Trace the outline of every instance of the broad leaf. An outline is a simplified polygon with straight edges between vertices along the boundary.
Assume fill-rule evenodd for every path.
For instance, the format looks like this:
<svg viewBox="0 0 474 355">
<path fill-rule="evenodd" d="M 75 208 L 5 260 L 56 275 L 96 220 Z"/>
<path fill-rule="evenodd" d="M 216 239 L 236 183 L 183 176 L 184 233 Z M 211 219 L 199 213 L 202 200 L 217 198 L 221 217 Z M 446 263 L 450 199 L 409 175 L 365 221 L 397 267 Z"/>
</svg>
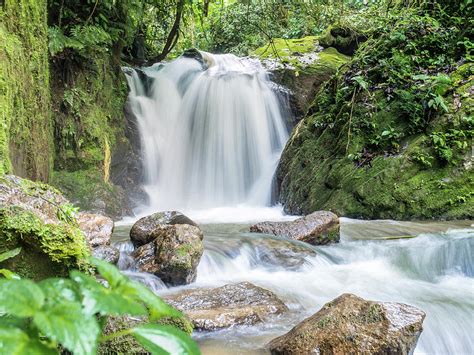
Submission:
<svg viewBox="0 0 474 355">
<path fill-rule="evenodd" d="M 115 288 L 121 284 L 129 281 L 127 277 L 122 274 L 115 266 L 103 260 L 95 258 L 89 258 L 90 262 L 95 266 L 96 266 L 100 274 L 108 283 L 111 288 Z"/>
<path fill-rule="evenodd" d="M 85 313 L 91 315 L 96 313 L 100 313 L 104 315 L 123 315 L 127 314 L 134 315 L 144 315 L 147 313 L 145 308 L 141 303 L 137 302 L 132 298 L 126 296 L 105 287 L 99 283 L 92 277 L 73 270 L 71 273 L 71 278 L 78 283 L 83 299 L 82 303 L 84 307 Z"/>
<path fill-rule="evenodd" d="M 145 286 L 137 282 L 131 282 L 126 285 L 129 291 L 133 290 L 137 297 L 145 303 L 149 310 L 150 320 L 154 321 L 164 317 L 183 317 L 182 313 L 168 304 L 155 294 L 155 293 Z"/>
<path fill-rule="evenodd" d="M 31 317 L 44 305 L 44 294 L 40 287 L 30 280 L 2 280 L 0 282 L 0 313 L 5 313 L 20 317 Z"/>
<path fill-rule="evenodd" d="M 48 347 L 35 339 L 31 339 L 26 333 L 21 330 L 17 328 L 0 326 L 0 354 L 17 355 L 29 354 L 42 355 L 57 354 L 57 351 Z"/>
<path fill-rule="evenodd" d="M 19 247 L 0 254 L 0 262 L 2 262 L 6 260 L 14 257 L 20 253 L 21 251 L 21 247 Z"/>
<path fill-rule="evenodd" d="M 10 280 L 14 279 L 19 280 L 22 278 L 19 275 L 7 269 L 0 269 L 0 275 L 1 275 L 5 278 Z"/>
<path fill-rule="evenodd" d="M 48 303 L 56 303 L 64 301 L 75 302 L 80 302 L 79 290 L 76 284 L 72 281 L 68 279 L 54 278 L 49 278 L 38 283 L 42 290 Z"/>
<path fill-rule="evenodd" d="M 67 349 L 75 354 L 95 354 L 97 340 L 100 333 L 100 329 L 95 316 L 91 315 L 87 316 L 82 313 L 82 306 L 78 303 L 64 301 L 57 304 L 49 304 L 45 306 L 43 310 L 39 312 L 34 316 L 33 321 L 36 326 L 43 334 L 51 339 L 60 343 Z"/>
<path fill-rule="evenodd" d="M 182 354 L 191 355 L 200 354 L 200 350 L 194 341 L 188 335 L 172 326 L 148 324 L 136 327 L 132 329 L 132 334 L 140 344 L 153 354 L 159 355 L 164 354 L 180 355 Z"/>
</svg>

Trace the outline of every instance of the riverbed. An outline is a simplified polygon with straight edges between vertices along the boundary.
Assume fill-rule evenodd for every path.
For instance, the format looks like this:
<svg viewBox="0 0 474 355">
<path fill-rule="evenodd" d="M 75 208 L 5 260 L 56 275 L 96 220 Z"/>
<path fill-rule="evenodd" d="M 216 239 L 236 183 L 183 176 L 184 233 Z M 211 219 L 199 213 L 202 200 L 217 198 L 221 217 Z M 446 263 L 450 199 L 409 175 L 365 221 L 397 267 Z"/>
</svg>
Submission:
<svg viewBox="0 0 474 355">
<path fill-rule="evenodd" d="M 439 222 L 363 221 L 341 218 L 341 241 L 337 244 L 317 247 L 302 243 L 249 232 L 249 223 L 207 223 L 200 225 L 204 232 L 204 254 L 198 267 L 196 283 L 183 287 L 166 288 L 159 279 L 151 275 L 136 273 L 130 275 L 151 286 L 159 295 L 177 292 L 183 288 L 214 287 L 241 281 L 248 281 L 272 291 L 289 307 L 289 312 L 272 318 L 263 324 L 239 327 L 213 332 L 195 332 L 193 336 L 200 346 L 203 354 L 268 354 L 265 345 L 272 339 L 286 332 L 303 319 L 313 314 L 325 304 L 343 293 L 349 292 L 370 300 L 401 302 L 416 306 L 426 312 L 424 328 L 414 354 L 470 354 L 474 353 L 474 238 L 473 221 Z M 129 225 L 116 227 L 113 240 L 122 250 L 121 265 L 124 270 L 131 267 L 126 261 L 127 254 L 131 249 L 128 240 Z"/>
</svg>

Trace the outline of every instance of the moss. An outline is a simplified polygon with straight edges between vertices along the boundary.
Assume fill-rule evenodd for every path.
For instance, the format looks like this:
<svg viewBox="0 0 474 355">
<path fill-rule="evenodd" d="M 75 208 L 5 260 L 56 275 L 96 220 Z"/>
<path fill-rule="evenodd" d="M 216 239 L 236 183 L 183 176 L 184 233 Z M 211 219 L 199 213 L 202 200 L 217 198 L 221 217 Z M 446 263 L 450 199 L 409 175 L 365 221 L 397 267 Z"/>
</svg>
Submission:
<svg viewBox="0 0 474 355">
<path fill-rule="evenodd" d="M 51 178 L 51 183 L 57 187 L 69 199 L 83 210 L 92 211 L 101 211 L 112 217 L 122 216 L 125 197 L 121 188 L 108 182 L 104 181 L 104 177 L 101 172 L 94 169 L 86 169 L 88 170 L 66 171 L 54 171 Z"/>
<path fill-rule="evenodd" d="M 315 98 L 304 120 L 295 128 L 282 156 L 276 178 L 280 185 L 280 199 L 288 212 L 303 214 L 322 209 L 332 210 L 340 215 L 367 218 L 421 219 L 438 218 L 455 219 L 471 218 L 474 214 L 474 204 L 471 148 L 473 102 L 470 93 L 474 80 L 471 63 L 452 67 L 448 79 L 442 79 L 450 85 L 440 89 L 438 78 L 446 77 L 446 67 L 433 64 L 432 56 L 424 58 L 421 52 L 418 63 L 413 63 L 411 54 L 405 52 L 406 48 L 416 48 L 398 40 L 402 33 L 388 31 L 383 37 L 374 40 L 324 86 Z M 432 20 L 413 15 L 394 26 L 406 36 L 412 36 L 411 41 L 418 41 L 417 31 L 426 31 L 425 24 Z M 427 34 L 437 40 L 423 39 L 443 48 L 434 47 L 432 51 L 445 51 L 452 47 L 438 39 L 451 36 L 451 31 L 429 26 Z M 433 97 L 442 98 L 446 108 L 433 109 Z M 442 138 L 444 146 L 435 146 L 433 138 L 434 133 Z M 401 86 L 392 86 L 400 79 L 407 90 L 393 94 Z M 419 80 L 416 74 L 428 69 L 431 75 Z M 403 75 L 398 75 L 400 70 L 404 70 Z"/>
<path fill-rule="evenodd" d="M 0 173 L 6 173 L 13 172 L 18 175 L 46 181 L 49 175 L 53 152 L 51 145 L 53 141 L 50 111 L 49 72 L 47 40 L 47 7 L 46 0 L 6 0 L 0 10 L 0 41 L 2 45 L 0 52 Z"/>
<path fill-rule="evenodd" d="M 1 227 L 0 234 L 0 252 L 22 246 L 22 252 L 17 256 L 6 261 L 3 267 L 10 268 L 22 276 L 35 279 L 41 279 L 47 276 L 66 276 L 68 270 L 74 268 L 84 270 L 88 269 L 87 257 L 89 256 L 89 250 L 86 244 L 83 234 L 74 222 L 62 222 L 58 224 L 45 224 L 33 213 L 16 206 L 4 207 L 0 209 L 0 223 Z"/>
<path fill-rule="evenodd" d="M 312 36 L 308 36 L 300 39 L 289 39 L 275 38 L 269 43 L 255 50 L 252 54 L 262 59 L 273 58 L 279 58 L 283 59 L 299 55 L 313 52 L 317 49 L 318 45 L 318 37 Z"/>
<path fill-rule="evenodd" d="M 161 319 L 156 323 L 163 325 L 170 325 L 175 327 L 190 335 L 193 333 L 194 327 L 191 321 L 186 317 L 179 318 L 175 317 L 166 317 Z"/>
</svg>

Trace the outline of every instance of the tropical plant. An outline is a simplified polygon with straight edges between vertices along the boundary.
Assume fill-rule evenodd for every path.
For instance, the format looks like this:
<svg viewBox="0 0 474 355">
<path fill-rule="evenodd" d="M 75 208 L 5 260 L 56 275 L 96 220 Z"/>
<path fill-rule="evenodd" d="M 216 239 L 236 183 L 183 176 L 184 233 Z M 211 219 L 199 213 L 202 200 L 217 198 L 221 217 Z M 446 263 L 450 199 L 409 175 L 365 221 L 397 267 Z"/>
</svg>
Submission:
<svg viewBox="0 0 474 355">
<path fill-rule="evenodd" d="M 91 262 L 97 269 L 103 280 L 99 281 L 94 277 L 78 271 L 72 271 L 69 278 L 50 278 L 36 283 L 31 280 L 19 278 L 15 273 L 0 271 L 5 278 L 0 280 L 0 353 L 5 354 L 57 354 L 64 350 L 77 354 L 96 354 L 99 344 L 124 336 L 132 336 L 145 349 L 153 354 L 200 354 L 198 347 L 188 335 L 172 326 L 155 324 L 164 317 L 181 318 L 182 314 L 167 304 L 142 284 L 132 281 L 122 274 L 118 269 L 107 262 L 92 258 Z M 104 334 L 104 328 L 110 316 L 128 316 L 143 317 L 144 323 L 110 334 Z M 19 249 L 0 254 L 0 261 L 19 254 Z"/>
</svg>

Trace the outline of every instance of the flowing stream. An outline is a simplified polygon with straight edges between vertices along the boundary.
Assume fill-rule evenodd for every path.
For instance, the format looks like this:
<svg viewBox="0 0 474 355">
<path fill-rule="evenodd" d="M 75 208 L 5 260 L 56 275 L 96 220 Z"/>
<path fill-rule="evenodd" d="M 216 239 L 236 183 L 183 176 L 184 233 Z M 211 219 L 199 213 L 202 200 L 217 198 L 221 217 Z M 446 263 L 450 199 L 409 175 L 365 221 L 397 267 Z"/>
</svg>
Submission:
<svg viewBox="0 0 474 355">
<path fill-rule="evenodd" d="M 158 277 L 134 271 L 133 261 L 129 255 L 133 249 L 128 236 L 131 220 L 125 220 L 114 232 L 113 242 L 121 251 L 119 267 L 131 276 L 148 285 L 158 294 L 178 292 L 184 288 L 218 286 L 241 281 L 248 281 L 273 291 L 291 310 L 262 324 L 194 335 L 204 354 L 266 354 L 265 343 L 286 332 L 300 321 L 316 312 L 323 305 L 346 291 L 371 300 L 402 302 L 416 306 L 428 313 L 415 354 L 474 354 L 474 230 L 471 222 L 441 223 L 425 223 L 382 221 L 358 221 L 343 218 L 341 224 L 341 243 L 318 247 L 296 242 L 248 232 L 251 221 L 293 219 L 283 215 L 281 207 L 271 207 L 271 181 L 280 154 L 288 136 L 283 113 L 267 75 L 258 62 L 229 55 L 214 55 L 203 53 L 203 61 L 181 57 L 172 62 L 143 69 L 148 78 L 145 82 L 136 70 L 129 72 L 130 104 L 139 124 L 149 204 L 137 211 L 138 216 L 162 210 L 179 209 L 200 224 L 204 232 L 205 251 L 198 268 L 196 283 L 187 286 L 167 289 Z"/>
</svg>

